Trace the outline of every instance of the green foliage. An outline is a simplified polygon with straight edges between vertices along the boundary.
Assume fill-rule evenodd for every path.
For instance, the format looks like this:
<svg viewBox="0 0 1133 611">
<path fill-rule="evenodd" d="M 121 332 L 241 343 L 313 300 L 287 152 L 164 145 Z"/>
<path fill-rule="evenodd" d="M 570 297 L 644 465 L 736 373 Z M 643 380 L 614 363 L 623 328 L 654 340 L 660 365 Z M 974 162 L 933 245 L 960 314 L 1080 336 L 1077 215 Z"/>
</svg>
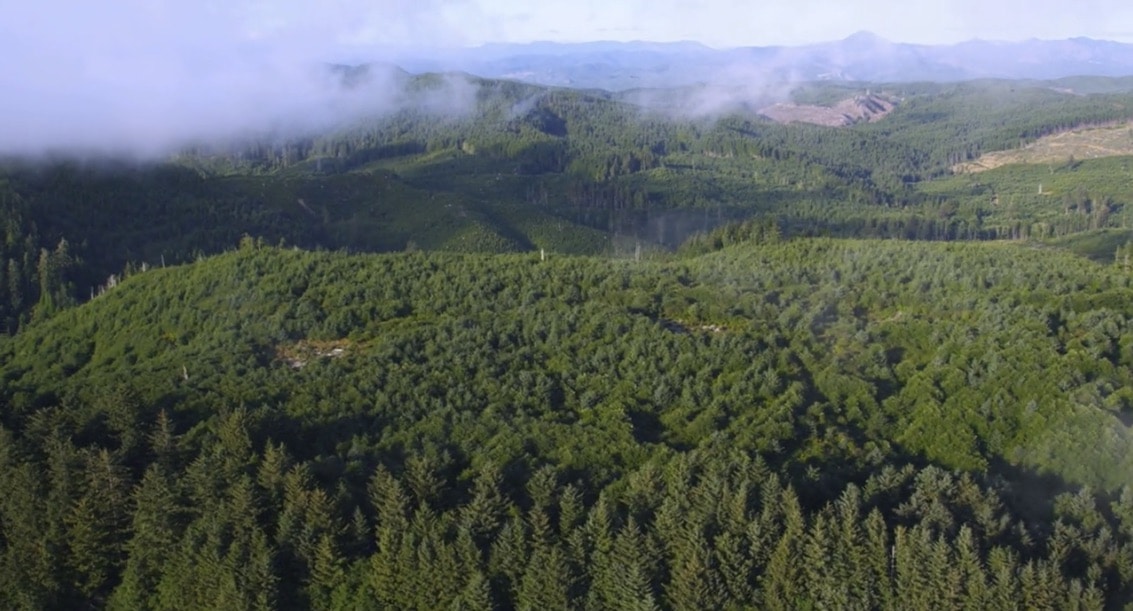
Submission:
<svg viewBox="0 0 1133 611">
<path fill-rule="evenodd" d="M 8 161 L 0 179 L 0 323 L 7 332 L 103 290 L 137 269 L 182 263 L 229 249 L 245 234 L 298 247 L 386 252 L 417 249 L 499 253 L 520 251 L 627 256 L 675 248 L 690 237 L 732 222 L 774 223 L 782 234 L 946 240 L 1061 237 L 1089 230 L 1128 227 L 1131 199 L 1126 158 L 1088 160 L 1059 166 L 1013 166 L 971 176 L 946 177 L 953 165 L 992 150 L 1008 149 L 1060 130 L 1130 118 L 1133 112 L 1127 93 L 1068 95 L 1048 83 L 979 82 L 948 85 L 880 85 L 875 88 L 901 103 L 882 121 L 845 128 L 777 124 L 749 114 L 694 119 L 645 109 L 627 97 L 449 75 L 402 76 L 408 94 L 446 98 L 458 86 L 475 95 L 475 105 L 464 113 L 429 104 L 289 141 L 248 141 L 224 150 L 187 150 L 169 163 L 59 162 L 40 166 Z M 801 89 L 795 95 L 825 104 L 861 90 L 818 83 Z"/>
<path fill-rule="evenodd" d="M 1123 95 L 1065 96 L 1030 83 L 1015 93 L 1002 83 L 888 86 L 903 104 L 883 121 L 844 129 L 775 125 L 751 115 L 694 121 L 644 112 L 618 96 L 472 79 L 478 107 L 470 114 L 409 111 L 304 140 L 246 146 L 241 153 L 188 152 L 174 164 L 11 166 L 0 185 L 0 514 L 0 606 L 7 608 L 219 609 L 330 608 L 502 609 L 721 608 L 1114 608 L 1133 597 L 1133 443 L 1133 300 L 1124 158 L 1088 160 L 1059 167 L 1004 167 L 980 175 L 943 177 L 951 164 L 1058 130 L 1128 116 Z M 410 93 L 444 90 L 456 77 L 431 75 L 407 80 Z M 923 241 L 801 238 L 820 234 Z M 819 86 L 798 95 L 822 101 L 834 94 Z"/>
<path fill-rule="evenodd" d="M 93 603 L 114 608 L 332 608 L 378 604 L 402 608 L 669 608 L 754 606 L 896 608 L 1009 604 L 1060 605 L 1069 600 L 1121 601 L 1133 593 L 1122 486 L 1129 486 L 1128 418 L 1130 277 L 1122 266 L 1101 266 L 1056 249 L 1020 245 L 763 239 L 765 228 L 752 227 L 702 256 L 640 261 L 518 255 L 401 254 L 360 256 L 277 249 L 249 240 L 243 249 L 189 265 L 139 271 L 91 302 L 36 322 L 0 344 L 1 451 L 4 607 L 25 608 Z M 1067 494 L 1043 506 L 1024 499 L 1036 471 L 1060 475 Z"/>
</svg>

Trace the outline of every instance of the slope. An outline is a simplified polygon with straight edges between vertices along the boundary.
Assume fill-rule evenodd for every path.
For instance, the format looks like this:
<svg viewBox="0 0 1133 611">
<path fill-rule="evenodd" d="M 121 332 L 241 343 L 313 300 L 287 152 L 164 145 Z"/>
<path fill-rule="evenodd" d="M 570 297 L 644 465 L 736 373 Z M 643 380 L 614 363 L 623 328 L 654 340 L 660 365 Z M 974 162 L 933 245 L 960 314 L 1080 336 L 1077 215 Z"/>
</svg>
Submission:
<svg viewBox="0 0 1133 611">
<path fill-rule="evenodd" d="M 1 394 L 9 403 L 6 425 L 15 427 L 35 410 L 71 396 L 87 402 L 115 381 L 133 387 L 148 409 L 173 408 L 191 419 L 204 418 L 218 404 L 260 405 L 284 418 L 305 418 L 330 400 L 338 417 L 360 417 L 384 433 L 378 446 L 390 450 L 405 433 L 441 423 L 467 456 L 496 436 L 517 434 L 526 441 L 501 445 L 498 461 L 522 460 L 532 442 L 550 459 L 605 473 L 615 464 L 542 442 L 543 419 L 600 433 L 598 415 L 613 408 L 628 418 L 622 441 L 626 461 L 637 444 L 695 445 L 712 430 L 766 450 L 773 441 L 789 456 L 862 461 L 870 448 L 904 448 L 953 467 L 983 468 L 999 460 L 1049 468 L 1077 482 L 1116 485 L 1125 479 L 1109 462 L 1127 463 L 1122 419 L 1133 409 L 1125 393 L 1133 332 L 1128 330 L 1129 277 L 1067 254 L 1018 246 L 808 241 L 730 249 L 685 261 L 655 263 L 562 257 L 419 255 L 370 257 L 317 254 L 260 247 L 248 239 L 240 251 L 194 265 L 141 272 L 84 307 L 68 310 L 6 342 Z M 275 359 L 298 341 L 347 341 L 347 357 L 296 372 Z M 456 432 L 458 414 L 477 415 L 482 433 Z M 491 423 L 504 405 L 514 419 L 508 434 Z M 955 437 L 924 436 L 944 426 Z M 900 261 L 901 276 L 886 274 Z"/>
<path fill-rule="evenodd" d="M 1032 597 L 1102 606 L 1127 600 L 1133 586 L 1121 566 L 1130 549 L 1128 484 L 1133 462 L 1128 424 L 1133 408 L 1133 279 L 1120 267 L 1103 267 L 1064 252 L 1009 244 L 953 244 L 818 240 L 738 244 L 694 258 L 635 262 L 593 258 L 435 253 L 356 255 L 277 249 L 246 239 L 239 250 L 191 264 L 139 272 L 98 298 L 0 340 L 0 513 L 6 532 L 0 551 L 0 598 L 7 606 L 155 608 L 337 608 L 346 604 L 433 608 L 465 599 L 518 607 L 547 600 L 659 601 L 660 608 L 686 608 L 704 579 L 732 585 L 710 594 L 720 607 L 779 597 L 833 605 L 845 599 L 876 607 L 901 591 L 902 607 L 933 608 L 928 601 Z M 780 551 L 805 548 L 809 565 L 836 570 L 802 571 Z M 625 582 L 611 566 L 630 566 L 637 577 Z M 907 572 L 933 577 L 923 584 L 905 583 Z M 928 558 L 965 558 L 961 569 Z M 697 567 L 700 552 L 720 559 Z"/>
<path fill-rule="evenodd" d="M 1014 150 L 990 152 L 972 161 L 956 165 L 951 169 L 956 173 L 976 173 L 1011 164 L 1022 164 L 1053 165 L 1072 164 L 1077 160 L 1133 155 L 1133 132 L 1128 124 L 1121 124 L 1080 128 L 1043 137 L 1020 148 Z"/>
</svg>

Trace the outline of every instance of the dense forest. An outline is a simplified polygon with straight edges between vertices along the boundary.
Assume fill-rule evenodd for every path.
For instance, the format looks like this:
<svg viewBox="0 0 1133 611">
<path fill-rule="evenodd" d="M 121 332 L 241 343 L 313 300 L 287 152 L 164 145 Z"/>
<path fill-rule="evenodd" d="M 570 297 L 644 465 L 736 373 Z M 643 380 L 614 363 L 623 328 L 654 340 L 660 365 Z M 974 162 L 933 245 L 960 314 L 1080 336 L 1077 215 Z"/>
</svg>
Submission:
<svg viewBox="0 0 1133 611">
<path fill-rule="evenodd" d="M 752 112 L 700 118 L 637 105 L 629 96 L 446 75 L 404 76 L 406 91 L 430 91 L 460 77 L 475 85 L 475 107 L 460 113 L 419 106 L 309 136 L 193 147 L 161 162 L 6 160 L 0 184 L 0 607 L 16 609 L 1129 609 L 1133 596 L 1133 185 L 1123 156 L 953 174 L 954 164 L 1068 129 L 1133 119 L 1133 96 L 1106 79 L 1061 83 L 861 84 L 900 101 L 883 120 L 837 128 L 773 122 Z M 796 90 L 797 103 L 831 103 L 860 88 L 820 82 Z"/>
<path fill-rule="evenodd" d="M 687 114 L 633 102 L 639 95 L 557 89 L 457 75 L 405 75 L 396 80 L 415 104 L 309 136 L 277 136 L 187 148 L 170 160 L 138 164 L 107 160 L 6 161 L 0 170 L 0 219 L 5 227 L 3 259 L 22 283 L 17 308 L 3 295 L 7 330 L 30 318 L 38 297 L 39 259 L 68 242 L 67 273 L 47 282 L 59 296 L 81 301 L 129 266 L 185 262 L 232 247 L 244 234 L 302 247 L 386 252 L 415 248 L 486 252 L 517 252 L 541 249 L 563 253 L 615 255 L 676 248 L 691 236 L 728 223 L 755 218 L 774 219 L 787 234 L 944 240 L 1054 239 L 1089 231 L 1130 228 L 1129 158 L 1072 159 L 1055 167 L 1008 166 L 979 176 L 949 176 L 951 167 L 988 151 L 1010 148 L 1074 127 L 1133 119 L 1133 96 L 1122 79 L 1022 82 L 993 81 L 952 84 L 810 84 L 794 91 L 796 102 L 826 103 L 869 90 L 897 101 L 896 109 L 882 120 L 844 128 L 775 123 L 751 111 L 718 116 Z M 438 106 L 436 98 L 454 95 L 460 91 L 466 107 Z M 347 73 L 351 83 L 367 78 L 362 68 Z"/>
<path fill-rule="evenodd" d="M 1133 497 L 1130 443 L 1133 280 L 1125 269 L 1019 245 L 954 245 L 805 239 L 737 244 L 694 257 L 659 263 L 564 257 L 413 254 L 370 256 L 313 253 L 258 245 L 250 238 L 238 252 L 193 264 L 137 273 L 81 308 L 70 308 L 0 344 L 3 371 L 5 596 L 10 607 L 70 607 L 86 600 L 116 608 L 350 607 L 660 607 L 733 606 L 932 608 L 944 599 L 977 608 L 1117 603 L 1133 594 Z"/>
</svg>

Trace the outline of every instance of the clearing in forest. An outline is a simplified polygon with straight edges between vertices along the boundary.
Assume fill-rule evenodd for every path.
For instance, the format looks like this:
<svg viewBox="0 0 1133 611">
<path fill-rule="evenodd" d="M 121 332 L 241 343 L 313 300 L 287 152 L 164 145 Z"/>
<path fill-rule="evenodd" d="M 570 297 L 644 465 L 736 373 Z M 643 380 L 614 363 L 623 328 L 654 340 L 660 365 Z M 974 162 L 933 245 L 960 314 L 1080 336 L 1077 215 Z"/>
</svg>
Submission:
<svg viewBox="0 0 1133 611">
<path fill-rule="evenodd" d="M 830 107 L 808 104 L 798 104 L 791 102 L 779 103 L 763 108 L 759 113 L 779 123 L 788 123 L 799 122 L 838 127 L 848 126 L 863 122 L 873 122 L 879 120 L 888 114 L 896 107 L 896 103 L 889 98 L 876 95 L 864 95 L 843 100 Z"/>
<path fill-rule="evenodd" d="M 991 152 L 982 155 L 976 160 L 955 165 L 952 169 L 954 173 L 976 173 L 1010 164 L 1060 164 L 1078 160 L 1127 155 L 1133 155 L 1133 124 L 1126 122 L 1121 124 L 1080 128 L 1046 136 L 1018 149 Z"/>
</svg>

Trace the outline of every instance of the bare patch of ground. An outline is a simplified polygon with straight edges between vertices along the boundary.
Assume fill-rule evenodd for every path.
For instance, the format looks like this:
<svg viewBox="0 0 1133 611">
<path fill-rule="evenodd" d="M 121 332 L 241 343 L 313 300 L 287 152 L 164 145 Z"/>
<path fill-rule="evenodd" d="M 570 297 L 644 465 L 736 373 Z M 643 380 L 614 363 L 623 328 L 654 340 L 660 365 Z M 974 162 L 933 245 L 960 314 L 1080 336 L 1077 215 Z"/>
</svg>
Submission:
<svg viewBox="0 0 1133 611">
<path fill-rule="evenodd" d="M 277 346 L 275 350 L 277 359 L 293 369 L 300 369 L 312 360 L 326 358 L 340 358 L 346 355 L 350 347 L 350 341 L 346 339 L 339 340 L 301 340 L 293 344 Z"/>
<path fill-rule="evenodd" d="M 830 126 L 846 126 L 858 123 L 876 121 L 884 117 L 897 106 L 893 100 L 876 95 L 862 95 L 844 100 L 831 107 L 790 103 L 779 103 L 760 109 L 759 113 L 779 123 L 802 122 Z"/>
<path fill-rule="evenodd" d="M 696 324 L 677 319 L 660 319 L 661 325 L 666 329 L 675 333 L 686 334 L 694 331 L 715 334 L 723 333 L 727 330 L 723 325 L 710 324 Z"/>
<path fill-rule="evenodd" d="M 1072 161 L 1133 154 L 1133 124 L 1125 123 L 1080 128 L 1046 136 L 1019 149 L 991 152 L 982 155 L 976 160 L 955 165 L 951 170 L 955 173 L 977 173 L 1010 164 L 1060 164 Z"/>
</svg>

